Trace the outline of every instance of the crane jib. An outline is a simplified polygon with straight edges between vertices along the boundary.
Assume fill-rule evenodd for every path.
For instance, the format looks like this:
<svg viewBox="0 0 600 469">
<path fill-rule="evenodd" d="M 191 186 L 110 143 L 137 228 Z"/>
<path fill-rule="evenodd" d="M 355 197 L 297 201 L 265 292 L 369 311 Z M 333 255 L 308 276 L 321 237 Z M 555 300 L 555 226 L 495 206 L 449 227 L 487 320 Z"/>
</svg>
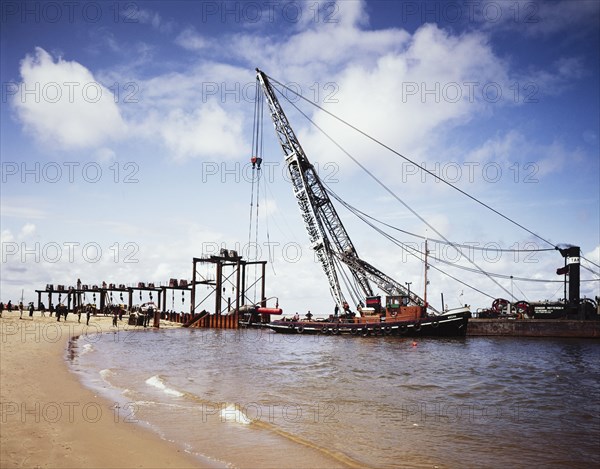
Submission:
<svg viewBox="0 0 600 469">
<path fill-rule="evenodd" d="M 425 302 L 415 294 L 406 290 L 401 284 L 360 258 L 332 202 L 324 185 L 303 150 L 283 110 L 266 74 L 256 68 L 258 82 L 262 88 L 267 101 L 277 137 L 282 148 L 296 199 L 312 245 L 319 261 L 328 279 L 330 290 L 336 304 L 347 309 L 348 307 L 338 278 L 346 275 L 342 268 L 342 264 L 348 269 L 357 288 L 364 297 L 374 296 L 371 281 L 386 293 L 406 296 L 412 305 L 425 306 Z"/>
</svg>

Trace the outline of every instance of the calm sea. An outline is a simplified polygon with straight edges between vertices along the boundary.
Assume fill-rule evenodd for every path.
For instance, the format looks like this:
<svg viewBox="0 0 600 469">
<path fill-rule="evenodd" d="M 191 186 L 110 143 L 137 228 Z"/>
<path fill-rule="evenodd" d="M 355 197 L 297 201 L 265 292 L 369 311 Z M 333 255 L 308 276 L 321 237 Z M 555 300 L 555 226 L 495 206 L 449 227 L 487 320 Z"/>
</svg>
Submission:
<svg viewBox="0 0 600 469">
<path fill-rule="evenodd" d="M 595 340 L 508 338 L 413 339 L 393 337 L 378 338 L 280 335 L 263 330 L 200 330 L 179 329 L 83 336 L 71 347 L 70 364 L 83 382 L 115 402 L 115 418 L 145 425 L 216 467 L 465 467 L 600 467 L 600 342 Z"/>
</svg>

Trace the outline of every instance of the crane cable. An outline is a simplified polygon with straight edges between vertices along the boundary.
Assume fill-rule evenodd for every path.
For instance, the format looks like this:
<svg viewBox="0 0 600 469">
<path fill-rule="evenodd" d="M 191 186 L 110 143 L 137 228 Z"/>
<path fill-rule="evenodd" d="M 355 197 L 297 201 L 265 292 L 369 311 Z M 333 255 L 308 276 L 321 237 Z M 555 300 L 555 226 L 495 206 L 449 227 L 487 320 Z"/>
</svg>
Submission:
<svg viewBox="0 0 600 469">
<path fill-rule="evenodd" d="M 374 180 L 379 185 L 423 223 L 431 229 L 440 237 L 450 244 L 453 244 L 447 239 L 433 226 L 422 217 L 370 171 L 355 158 L 330 136 L 292 102 L 279 90 L 276 87 L 275 90 L 282 96 L 301 114 L 310 122 L 328 139 L 341 151 L 347 156 Z M 473 261 L 463 254 L 460 248 L 455 245 L 453 245 L 461 255 L 465 258 L 509 296 L 514 299 L 514 297 L 512 293 L 493 278 L 490 276 Z"/>
<path fill-rule="evenodd" d="M 403 243 L 384 231 L 379 229 L 368 221 L 363 219 L 358 214 L 354 213 L 354 215 L 363 220 L 369 226 L 405 251 L 409 254 L 421 260 L 416 254 L 410 251 L 415 251 L 422 255 L 423 253 L 414 248 Z M 442 274 L 475 291 L 491 299 L 495 299 L 495 297 L 457 278 L 443 270 L 429 263 L 428 267 L 432 268 Z M 344 205 L 348 205 L 333 192 L 332 196 L 341 203 Z M 454 266 L 457 267 L 466 268 L 461 266 L 457 266 L 446 261 L 442 261 Z M 441 260 L 434 257 L 435 260 Z"/>
<path fill-rule="evenodd" d="M 414 237 L 424 240 L 426 239 L 436 244 L 440 244 L 481 251 L 488 251 L 503 252 L 518 253 L 525 252 L 529 253 L 534 252 L 556 251 L 554 248 L 521 249 L 512 249 L 496 247 L 488 247 L 462 244 L 450 241 L 451 242 L 446 242 L 446 241 L 428 237 L 407 231 L 385 222 L 366 213 L 355 207 L 351 207 L 354 211 L 358 212 L 363 216 L 389 228 Z M 327 187 L 328 190 L 333 196 L 333 192 Z M 336 196 L 340 201 L 342 200 Z"/>
<path fill-rule="evenodd" d="M 341 118 L 332 113 L 316 103 L 312 102 L 301 94 L 295 91 L 271 77 L 268 76 L 269 80 L 273 81 L 294 94 L 332 117 L 347 126 L 374 142 L 410 163 L 414 165 L 422 171 L 430 175 L 469 198 L 500 216 L 513 224 L 517 226 L 556 249 L 558 249 L 556 245 L 539 235 L 480 200 L 424 167 L 415 162 L 382 142 Z M 277 90 L 283 96 L 290 102 L 291 102 L 284 94 Z"/>
<path fill-rule="evenodd" d="M 415 248 L 404 243 L 393 236 L 374 225 L 363 217 L 371 218 L 342 199 L 326 185 L 327 191 L 330 195 L 354 215 L 377 232 L 408 253 L 421 260 L 418 255 L 408 250 L 414 251 L 424 257 L 423 252 Z M 460 265 L 436 256 L 428 256 L 434 260 L 456 268 L 479 274 L 484 273 L 490 276 L 505 279 L 509 279 L 534 282 L 555 282 L 562 283 L 562 280 L 555 280 L 533 279 L 522 277 L 518 277 L 479 270 Z M 436 269 L 440 272 L 446 274 L 446 272 L 440 269 Z"/>
<path fill-rule="evenodd" d="M 254 261 L 258 259 L 258 245 L 260 193 L 261 167 L 263 148 L 263 117 L 264 101 L 261 88 L 257 87 L 255 98 L 254 115 L 251 157 L 252 168 L 251 185 L 251 193 L 249 223 L 248 238 L 248 253 L 252 243 L 252 236 L 253 216 L 255 185 L 256 180 L 256 208 L 255 229 L 255 240 L 254 244 L 255 248 Z M 254 263 L 254 285 L 253 302 L 256 303 L 256 291 L 257 263 Z M 246 276 L 247 278 L 249 274 L 246 270 Z M 248 284 L 248 279 L 246 278 L 246 284 Z"/>
</svg>

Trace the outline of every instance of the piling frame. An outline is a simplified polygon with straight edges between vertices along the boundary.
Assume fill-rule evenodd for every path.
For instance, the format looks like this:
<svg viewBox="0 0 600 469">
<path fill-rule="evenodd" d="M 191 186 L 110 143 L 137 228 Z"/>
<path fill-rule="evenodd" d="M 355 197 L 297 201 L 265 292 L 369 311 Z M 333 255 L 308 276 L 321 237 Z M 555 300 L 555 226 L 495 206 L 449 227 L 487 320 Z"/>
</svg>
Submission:
<svg viewBox="0 0 600 469">
<path fill-rule="evenodd" d="M 208 317 L 203 321 L 204 327 L 229 328 L 237 328 L 240 307 L 247 303 L 255 303 L 250 299 L 249 291 L 260 281 L 260 306 L 266 306 L 265 285 L 266 261 L 246 261 L 234 251 L 222 250 L 219 256 L 212 255 L 200 258 L 194 257 L 192 262 L 193 266 L 192 271 L 190 314 L 193 318 L 198 307 L 214 294 L 214 318 Z M 260 276 L 251 285 L 246 285 L 246 267 L 256 265 L 262 266 Z M 213 264 L 215 269 L 215 276 L 214 280 L 203 277 L 198 271 L 198 264 Z M 195 288 L 199 285 L 206 285 L 213 288 L 202 300 L 197 303 L 197 293 Z M 223 306 L 224 300 L 223 295 L 225 288 L 231 284 L 234 293 L 227 298 L 226 307 Z"/>
</svg>

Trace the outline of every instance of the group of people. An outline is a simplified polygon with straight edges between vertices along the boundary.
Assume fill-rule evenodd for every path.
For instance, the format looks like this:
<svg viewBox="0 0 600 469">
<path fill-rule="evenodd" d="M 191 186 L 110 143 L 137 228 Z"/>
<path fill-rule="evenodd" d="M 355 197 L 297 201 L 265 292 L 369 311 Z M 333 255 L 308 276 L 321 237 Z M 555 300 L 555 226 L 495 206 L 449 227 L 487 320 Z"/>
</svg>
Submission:
<svg viewBox="0 0 600 469">
<path fill-rule="evenodd" d="M 357 315 L 350 311 L 345 302 L 344 307 L 342 314 L 340 314 L 340 309 L 337 303 L 334 307 L 334 313 L 329 315 L 327 319 L 328 322 L 342 322 L 346 321 L 351 320 Z M 304 315 L 305 321 L 312 321 L 313 315 L 310 310 Z M 283 319 L 289 321 L 300 321 L 300 316 L 298 312 L 296 312 L 291 319 Z"/>
<path fill-rule="evenodd" d="M 55 308 L 51 302 L 49 308 L 49 315 L 51 318 L 55 312 L 57 320 L 59 323 L 62 316 L 65 322 L 66 321 L 69 311 L 66 305 L 60 304 Z M 23 314 L 25 310 L 23 302 L 19 302 L 18 306 L 13 306 L 11 299 L 5 304 L 0 301 L 0 316 L 1 318 L 4 311 L 11 312 L 14 310 L 18 310 L 20 314 L 20 319 L 23 319 Z M 76 308 L 75 312 L 78 316 L 78 322 L 81 322 L 81 317 L 82 313 L 85 313 L 87 319 L 86 324 L 89 325 L 89 321 L 92 314 L 94 314 L 94 306 L 89 305 Z M 34 313 L 36 309 L 33 302 L 29 302 L 27 308 L 29 317 L 33 319 Z M 41 302 L 38 309 L 40 312 L 42 317 L 46 317 L 46 306 Z M 121 319 L 122 312 L 119 317 Z"/>
<path fill-rule="evenodd" d="M 0 316 L 1 318 L 5 308 L 7 312 L 12 312 L 14 307 L 10 299 L 6 304 L 6 305 L 2 302 L 0 302 Z M 20 315 L 20 319 L 23 319 L 24 306 L 22 301 L 18 303 L 18 308 Z M 33 313 L 35 309 L 32 301 L 28 305 L 29 317 L 33 318 Z"/>
<path fill-rule="evenodd" d="M 150 325 L 150 321 L 154 318 L 154 309 L 151 307 L 144 312 L 139 308 L 133 308 L 132 315 L 136 311 L 137 313 L 135 325 L 142 325 L 146 327 Z M 95 306 L 89 304 L 76 307 L 74 311 L 78 318 L 78 322 L 81 323 L 81 316 L 85 313 L 86 321 L 86 325 L 89 325 L 90 317 L 97 314 Z M 126 312 L 122 307 L 114 306 L 105 307 L 104 315 L 111 315 L 113 318 L 112 325 L 118 328 L 118 321 L 122 320 L 123 316 Z M 58 323 L 62 317 L 65 322 L 70 311 L 66 305 L 60 304 L 55 308 L 50 302 L 49 313 L 50 318 L 55 312 Z M 0 318 L 5 311 L 10 312 L 17 309 L 20 313 L 20 319 L 23 319 L 23 313 L 25 309 L 22 300 L 17 306 L 13 305 L 10 299 L 6 304 L 0 301 Z M 33 319 L 35 307 L 33 302 L 29 302 L 27 309 L 29 313 L 29 317 Z M 45 318 L 46 308 L 41 302 L 38 309 Z M 140 321 L 136 321 L 139 315 Z"/>
<path fill-rule="evenodd" d="M 292 318 L 292 321 L 298 321 L 300 320 L 300 316 L 298 312 L 296 312 Z M 305 316 L 306 320 L 311 321 L 313 315 L 309 310 Z"/>
</svg>

